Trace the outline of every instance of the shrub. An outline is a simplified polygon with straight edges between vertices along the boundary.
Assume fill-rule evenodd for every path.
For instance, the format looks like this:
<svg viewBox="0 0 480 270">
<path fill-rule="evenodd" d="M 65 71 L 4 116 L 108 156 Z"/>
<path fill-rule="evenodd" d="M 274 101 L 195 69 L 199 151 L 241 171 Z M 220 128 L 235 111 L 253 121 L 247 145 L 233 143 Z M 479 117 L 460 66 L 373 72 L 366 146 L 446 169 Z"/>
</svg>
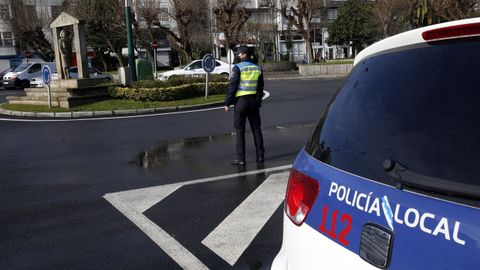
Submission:
<svg viewBox="0 0 480 270">
<path fill-rule="evenodd" d="M 148 80 L 138 81 L 132 83 L 132 88 L 160 88 L 176 86 L 185 85 L 185 84 L 204 83 L 206 77 L 201 75 L 197 77 L 187 76 L 178 76 L 174 75 L 169 80 L 165 81 Z M 228 78 L 223 75 L 219 75 L 215 74 L 216 75 L 209 75 L 209 82 L 228 82 Z"/>
<path fill-rule="evenodd" d="M 158 81 L 144 81 L 138 83 L 136 87 L 127 88 L 125 87 L 110 87 L 109 90 L 111 97 L 117 99 L 132 99 L 138 101 L 169 101 L 189 98 L 192 97 L 204 95 L 205 89 L 205 83 L 195 83 L 166 87 L 158 87 L 157 85 Z M 216 94 L 223 94 L 227 92 L 228 88 L 228 82 L 209 82 L 209 94 L 213 95 Z M 146 86 L 155 86 L 157 87 L 145 87 Z M 142 84 L 144 87 L 140 87 Z"/>
</svg>

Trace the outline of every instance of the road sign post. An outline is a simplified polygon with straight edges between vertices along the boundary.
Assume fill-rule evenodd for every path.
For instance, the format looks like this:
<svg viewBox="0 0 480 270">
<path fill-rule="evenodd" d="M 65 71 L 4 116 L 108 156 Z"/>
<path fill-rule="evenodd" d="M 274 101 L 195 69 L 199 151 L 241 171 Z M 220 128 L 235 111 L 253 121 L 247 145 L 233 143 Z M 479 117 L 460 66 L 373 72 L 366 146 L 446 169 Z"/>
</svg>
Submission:
<svg viewBox="0 0 480 270">
<path fill-rule="evenodd" d="M 42 68 L 42 79 L 44 84 L 47 85 L 48 96 L 48 100 L 49 108 L 51 108 L 51 90 L 50 86 L 51 80 L 51 70 L 49 66 L 48 65 L 44 65 Z"/>
<path fill-rule="evenodd" d="M 208 54 L 204 56 L 202 60 L 202 67 L 206 73 L 206 83 L 205 94 L 205 98 L 208 98 L 208 83 L 209 73 L 210 73 L 215 69 L 216 63 L 215 59 L 214 58 L 211 54 Z"/>
<path fill-rule="evenodd" d="M 227 54 L 227 58 L 229 65 L 229 76 L 231 72 L 232 71 L 232 67 L 231 66 L 234 61 L 234 53 L 232 49 L 229 49 Z"/>
<path fill-rule="evenodd" d="M 157 54 L 158 42 L 155 40 L 153 40 L 151 44 L 151 46 L 153 50 L 154 72 L 154 81 L 157 77 Z"/>
</svg>

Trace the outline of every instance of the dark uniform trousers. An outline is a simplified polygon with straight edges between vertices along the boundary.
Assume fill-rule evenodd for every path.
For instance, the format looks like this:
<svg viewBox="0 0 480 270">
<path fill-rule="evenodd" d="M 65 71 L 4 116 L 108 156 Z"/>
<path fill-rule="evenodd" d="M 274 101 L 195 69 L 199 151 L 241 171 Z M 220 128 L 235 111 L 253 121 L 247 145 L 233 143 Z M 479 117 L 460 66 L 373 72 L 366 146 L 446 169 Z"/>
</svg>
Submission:
<svg viewBox="0 0 480 270">
<path fill-rule="evenodd" d="M 248 118 L 250 125 L 254 138 L 254 142 L 256 150 L 257 159 L 264 158 L 264 152 L 263 137 L 261 129 L 261 121 L 259 111 L 259 107 L 256 101 L 256 95 L 252 94 L 238 97 L 234 107 L 234 126 L 236 130 L 236 146 L 237 158 L 240 160 L 245 160 L 245 131 L 246 119 Z"/>
</svg>

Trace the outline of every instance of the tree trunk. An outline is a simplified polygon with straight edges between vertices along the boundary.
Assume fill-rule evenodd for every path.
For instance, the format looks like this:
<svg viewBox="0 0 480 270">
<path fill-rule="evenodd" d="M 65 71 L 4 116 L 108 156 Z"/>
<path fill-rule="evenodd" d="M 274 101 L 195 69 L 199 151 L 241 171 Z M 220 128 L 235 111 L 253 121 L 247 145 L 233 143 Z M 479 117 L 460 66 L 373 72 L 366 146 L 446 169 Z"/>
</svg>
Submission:
<svg viewBox="0 0 480 270">
<path fill-rule="evenodd" d="M 122 51 L 120 48 L 119 50 L 115 50 L 115 52 L 116 58 L 118 62 L 120 67 L 125 67 L 122 55 Z M 131 67 L 129 68 L 133 68 L 135 67 Z"/>
<path fill-rule="evenodd" d="M 314 59 L 313 55 L 312 40 L 312 31 L 311 27 L 307 27 L 306 42 L 307 61 L 309 63 L 313 63 Z"/>
<path fill-rule="evenodd" d="M 104 53 L 102 52 L 98 52 L 96 53 L 97 55 L 100 54 L 100 59 L 101 57 L 102 64 L 104 68 L 104 71 L 110 71 L 109 66 L 105 58 L 106 57 Z"/>
</svg>

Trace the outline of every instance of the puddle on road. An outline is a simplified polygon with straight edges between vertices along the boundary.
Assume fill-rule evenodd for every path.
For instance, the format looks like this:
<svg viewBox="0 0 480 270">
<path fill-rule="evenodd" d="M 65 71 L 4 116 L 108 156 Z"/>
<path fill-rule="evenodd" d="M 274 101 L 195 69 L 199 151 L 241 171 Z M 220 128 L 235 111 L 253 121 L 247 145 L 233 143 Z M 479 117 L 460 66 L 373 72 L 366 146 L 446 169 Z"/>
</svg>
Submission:
<svg viewBox="0 0 480 270">
<path fill-rule="evenodd" d="M 139 153 L 139 154 L 135 161 L 130 162 L 131 164 L 135 164 L 146 169 L 160 166 L 172 161 L 177 161 L 188 162 L 191 157 L 189 154 L 191 150 L 200 149 L 211 143 L 216 142 L 216 143 L 227 140 L 231 140 L 234 144 L 235 137 L 235 133 L 226 133 L 226 134 L 187 138 L 174 141 L 165 141 L 156 146 Z M 264 136 L 270 132 L 276 132 L 279 130 L 289 130 L 294 129 L 309 128 L 315 125 L 311 123 L 287 123 L 287 124 L 276 126 L 266 130 L 263 130 Z M 234 146 L 229 141 L 229 146 Z M 252 132 L 247 130 L 247 134 Z"/>
<path fill-rule="evenodd" d="M 176 161 L 180 160 L 185 159 L 185 155 L 183 153 L 193 148 L 201 148 L 205 145 L 209 143 L 227 139 L 235 136 L 235 133 L 226 133 L 228 134 L 206 136 L 204 137 L 197 137 L 181 139 L 176 141 L 167 141 L 162 143 L 158 146 L 140 153 L 136 163 L 141 167 L 145 168 L 149 168 L 156 167 L 171 161 Z"/>
</svg>

